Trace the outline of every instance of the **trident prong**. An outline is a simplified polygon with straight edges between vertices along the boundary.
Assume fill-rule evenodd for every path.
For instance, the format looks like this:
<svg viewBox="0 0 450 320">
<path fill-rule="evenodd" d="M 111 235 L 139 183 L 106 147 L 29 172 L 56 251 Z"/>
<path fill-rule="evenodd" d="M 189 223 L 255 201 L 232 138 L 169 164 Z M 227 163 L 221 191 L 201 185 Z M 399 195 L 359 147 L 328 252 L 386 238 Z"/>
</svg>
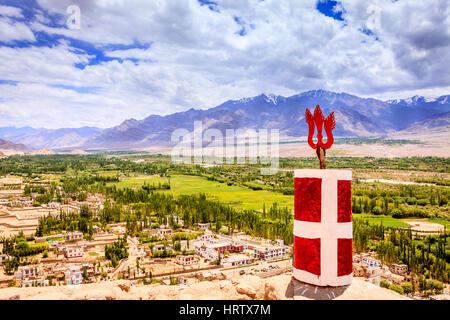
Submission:
<svg viewBox="0 0 450 320">
<path fill-rule="evenodd" d="M 315 150 L 320 162 L 320 169 L 326 169 L 326 165 L 325 160 L 326 151 L 325 150 L 330 148 L 334 141 L 332 131 L 335 127 L 335 123 L 334 112 L 332 112 L 325 118 L 321 110 L 319 105 L 316 105 L 314 112 L 314 117 L 306 107 L 305 119 L 309 126 L 308 143 Z M 327 136 L 327 140 L 325 144 L 323 141 L 322 128 L 324 128 Z M 317 143 L 313 143 L 313 137 L 315 130 L 317 127 Z"/>
</svg>

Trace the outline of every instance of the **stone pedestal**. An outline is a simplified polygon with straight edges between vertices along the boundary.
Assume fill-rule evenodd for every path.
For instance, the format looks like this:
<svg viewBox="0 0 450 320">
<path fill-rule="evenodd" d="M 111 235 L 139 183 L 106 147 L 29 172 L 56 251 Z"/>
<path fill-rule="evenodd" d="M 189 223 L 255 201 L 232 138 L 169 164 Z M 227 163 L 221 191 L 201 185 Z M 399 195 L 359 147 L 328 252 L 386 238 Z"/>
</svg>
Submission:
<svg viewBox="0 0 450 320">
<path fill-rule="evenodd" d="M 320 286 L 342 286 L 351 284 L 353 275 L 352 270 L 352 207 L 351 186 L 352 172 L 348 170 L 316 170 L 295 170 L 295 194 L 294 243 L 294 262 L 293 275 L 297 280 L 307 283 Z"/>
</svg>

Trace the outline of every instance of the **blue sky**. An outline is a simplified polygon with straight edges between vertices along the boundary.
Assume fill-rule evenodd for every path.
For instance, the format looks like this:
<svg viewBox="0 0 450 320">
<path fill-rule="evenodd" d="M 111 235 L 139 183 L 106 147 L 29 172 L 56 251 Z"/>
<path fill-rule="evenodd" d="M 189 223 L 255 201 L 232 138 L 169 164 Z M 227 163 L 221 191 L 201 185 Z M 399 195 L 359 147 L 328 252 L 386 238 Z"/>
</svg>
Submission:
<svg viewBox="0 0 450 320">
<path fill-rule="evenodd" d="M 109 127 L 129 118 L 141 119 L 151 114 L 166 114 L 194 108 L 209 108 L 228 100 L 258 95 L 263 92 L 286 95 L 319 88 L 381 99 L 405 98 L 416 94 L 435 97 L 450 93 L 450 76 L 448 72 L 450 60 L 450 10 L 447 1 L 435 1 L 433 5 L 410 0 L 395 1 L 381 0 L 370 2 L 310 0 L 215 0 L 157 1 L 131 0 L 122 2 L 86 0 L 0 0 L 0 60 L 7 62 L 0 65 L 0 126 L 26 126 L 54 128 L 88 126 Z M 70 14 L 67 10 L 73 4 L 80 9 L 80 29 L 70 29 L 67 23 Z"/>
</svg>

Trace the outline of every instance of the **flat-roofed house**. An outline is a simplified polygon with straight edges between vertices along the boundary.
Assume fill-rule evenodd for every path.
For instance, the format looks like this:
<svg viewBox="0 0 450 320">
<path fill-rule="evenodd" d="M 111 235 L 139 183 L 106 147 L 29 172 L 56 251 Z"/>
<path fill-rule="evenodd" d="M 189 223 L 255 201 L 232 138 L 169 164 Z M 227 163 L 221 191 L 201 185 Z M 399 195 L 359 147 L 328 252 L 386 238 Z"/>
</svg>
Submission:
<svg viewBox="0 0 450 320">
<path fill-rule="evenodd" d="M 25 266 L 19 268 L 18 272 L 15 273 L 16 279 L 25 280 L 32 277 L 36 277 L 41 274 L 40 273 L 36 266 Z"/>
<path fill-rule="evenodd" d="M 255 258 L 254 257 L 250 257 L 244 254 L 235 254 L 224 258 L 221 263 L 223 267 L 233 267 L 246 265 L 251 264 L 255 262 Z"/>
<path fill-rule="evenodd" d="M 381 261 L 373 258 L 369 256 L 362 256 L 361 259 L 360 263 L 367 266 L 377 268 L 381 267 Z"/>
<path fill-rule="evenodd" d="M 79 247 L 66 247 L 64 251 L 64 254 L 66 258 L 79 258 L 84 256 L 84 252 L 83 248 Z"/>
<path fill-rule="evenodd" d="M 172 233 L 172 229 L 171 229 L 161 228 L 163 229 L 158 229 L 158 230 L 157 234 L 159 238 L 165 238 L 167 236 L 171 236 L 173 232 Z"/>
<path fill-rule="evenodd" d="M 195 255 L 177 255 L 176 259 L 176 263 L 183 266 L 187 266 L 191 265 L 198 264 L 200 259 L 199 258 L 194 256 Z"/>
<path fill-rule="evenodd" d="M 281 258 L 285 256 L 289 253 L 288 248 L 287 246 L 270 246 L 264 247 L 260 246 L 257 246 L 253 247 L 253 253 L 254 257 L 267 261 L 276 259 Z"/>
<path fill-rule="evenodd" d="M 29 287 L 40 287 L 47 286 L 49 285 L 49 281 L 46 279 L 39 279 L 35 280 L 26 280 L 22 281 L 22 288 Z"/>
<path fill-rule="evenodd" d="M 66 269 L 65 274 L 65 280 L 68 286 L 69 285 L 77 285 L 82 284 L 83 280 L 83 272 L 81 267 L 79 266 L 71 266 Z"/>
<path fill-rule="evenodd" d="M 72 232 L 67 232 L 65 235 L 65 239 L 68 240 L 79 240 L 83 239 L 83 233 L 79 231 L 74 231 Z"/>
<path fill-rule="evenodd" d="M 402 275 L 406 274 L 408 271 L 408 266 L 405 264 L 392 264 L 390 268 L 390 271 L 395 274 Z"/>
<path fill-rule="evenodd" d="M 198 227 L 201 229 L 209 229 L 210 227 L 210 223 L 198 223 Z"/>
<path fill-rule="evenodd" d="M 197 238 L 197 240 L 204 241 L 209 241 L 213 239 L 214 237 L 212 233 L 206 233 L 202 235 Z"/>
</svg>

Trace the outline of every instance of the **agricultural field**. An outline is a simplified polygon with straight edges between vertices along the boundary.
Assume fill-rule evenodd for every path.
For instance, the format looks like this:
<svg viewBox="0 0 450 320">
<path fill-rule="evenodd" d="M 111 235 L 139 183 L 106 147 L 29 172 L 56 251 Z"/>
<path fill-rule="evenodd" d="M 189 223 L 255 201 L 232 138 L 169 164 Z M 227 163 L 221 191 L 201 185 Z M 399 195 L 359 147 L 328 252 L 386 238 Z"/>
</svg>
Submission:
<svg viewBox="0 0 450 320">
<path fill-rule="evenodd" d="M 262 210 L 264 205 L 268 208 L 275 202 L 280 206 L 293 209 L 293 197 L 270 191 L 264 190 L 253 190 L 249 188 L 240 186 L 230 186 L 226 184 L 215 181 L 211 181 L 199 176 L 179 175 L 175 175 L 168 178 L 157 176 L 142 176 L 121 178 L 119 183 L 108 183 L 109 186 L 114 184 L 119 188 L 139 188 L 146 184 L 168 183 L 170 179 L 171 190 L 160 192 L 170 193 L 176 196 L 183 194 L 188 195 L 203 193 L 207 195 L 210 200 L 217 200 L 223 203 L 239 209 Z"/>
<path fill-rule="evenodd" d="M 394 218 L 390 215 L 377 215 L 365 214 L 353 214 L 353 216 L 362 218 L 366 220 L 373 225 L 382 225 L 386 227 L 411 227 L 406 221 L 413 222 L 415 221 L 420 222 L 425 222 L 436 223 L 445 226 L 448 230 L 450 227 L 450 221 L 446 220 L 438 219 L 423 218 L 405 219 L 400 219 Z"/>
</svg>

